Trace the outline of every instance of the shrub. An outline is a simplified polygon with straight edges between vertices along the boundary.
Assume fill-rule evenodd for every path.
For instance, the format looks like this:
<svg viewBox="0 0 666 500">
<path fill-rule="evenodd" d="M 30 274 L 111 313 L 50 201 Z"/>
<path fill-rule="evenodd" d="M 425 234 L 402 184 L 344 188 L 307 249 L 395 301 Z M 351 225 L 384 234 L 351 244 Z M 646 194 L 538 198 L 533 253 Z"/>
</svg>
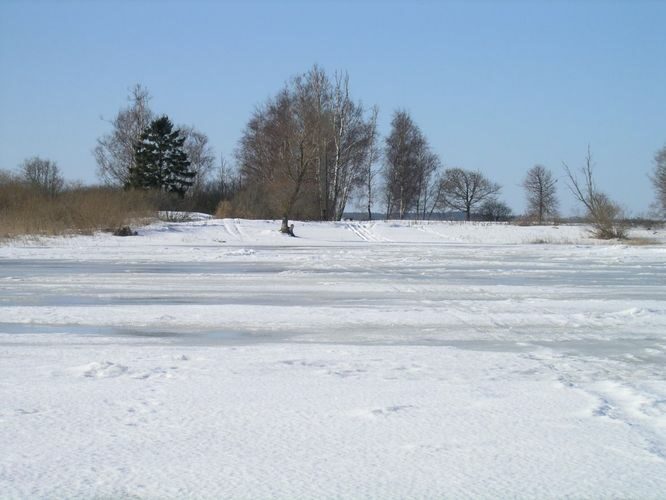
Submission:
<svg viewBox="0 0 666 500">
<path fill-rule="evenodd" d="M 597 194 L 592 204 L 592 209 L 588 210 L 591 221 L 593 234 L 596 238 L 603 239 L 625 239 L 627 235 L 627 228 L 622 219 L 622 210 L 618 205 L 603 194 Z"/>
<path fill-rule="evenodd" d="M 564 166 L 571 192 L 575 197 L 585 208 L 587 212 L 587 216 L 591 223 L 593 236 L 602 239 L 624 239 L 627 235 L 626 225 L 622 221 L 622 211 L 619 205 L 602 192 L 597 189 L 593 175 L 592 156 L 589 147 L 584 166 L 580 170 L 582 177 L 582 181 L 569 168 L 566 164 Z"/>
</svg>

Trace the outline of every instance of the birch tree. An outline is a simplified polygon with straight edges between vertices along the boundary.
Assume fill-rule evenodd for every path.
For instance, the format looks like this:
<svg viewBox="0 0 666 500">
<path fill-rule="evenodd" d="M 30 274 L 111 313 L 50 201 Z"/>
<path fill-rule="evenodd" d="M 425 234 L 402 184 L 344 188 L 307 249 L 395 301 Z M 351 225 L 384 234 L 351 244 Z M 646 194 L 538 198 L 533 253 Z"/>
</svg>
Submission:
<svg viewBox="0 0 666 500">
<path fill-rule="evenodd" d="M 376 115 L 371 115 L 370 119 L 366 120 L 363 106 L 359 103 L 354 103 L 349 96 L 349 78 L 347 74 L 342 75 L 336 74 L 333 92 L 332 112 L 333 130 L 333 159 L 330 171 L 331 180 L 328 196 L 333 212 L 333 220 L 340 220 L 352 192 L 364 183 L 368 163 L 373 161 L 372 157 L 376 135 Z"/>
<path fill-rule="evenodd" d="M 267 211 L 274 215 L 291 217 L 295 214 L 325 220 L 339 220 L 352 196 L 364 183 L 368 165 L 373 163 L 372 152 L 376 139 L 376 117 L 366 118 L 365 108 L 359 103 L 354 102 L 350 96 L 348 75 L 339 73 L 332 82 L 320 68 L 315 66 L 308 72 L 292 79 L 277 96 L 258 108 L 244 130 L 239 146 L 237 157 L 244 184 L 244 192 L 249 196 L 250 191 L 262 192 L 269 201 Z"/>
<path fill-rule="evenodd" d="M 181 135 L 185 140 L 183 144 L 183 149 L 190 163 L 189 169 L 195 173 L 194 183 L 190 192 L 197 193 L 202 189 L 214 168 L 216 158 L 213 149 L 209 143 L 209 139 L 207 135 L 192 126 L 180 126 L 179 128 Z"/>
<path fill-rule="evenodd" d="M 109 185 L 124 186 L 130 182 L 130 172 L 137 167 L 135 154 L 137 145 L 140 140 L 141 135 L 153 119 L 153 113 L 149 107 L 150 95 L 147 89 L 137 83 L 131 90 L 128 98 L 129 106 L 120 110 L 114 119 L 109 122 L 112 126 L 112 132 L 98 139 L 93 152 L 98 168 L 98 175 L 102 181 Z"/>
<path fill-rule="evenodd" d="M 374 199 L 375 180 L 377 173 L 375 166 L 380 154 L 377 144 L 377 127 L 378 107 L 374 106 L 372 110 L 370 119 L 368 125 L 369 129 L 368 140 L 368 152 L 365 163 L 365 167 L 363 175 L 364 179 L 365 196 L 367 203 L 368 220 L 372 220 L 372 211 Z"/>
<path fill-rule="evenodd" d="M 391 125 L 391 131 L 385 142 L 385 187 L 386 217 L 396 216 L 403 219 L 410 210 L 414 210 L 425 213 L 426 209 L 430 182 L 432 176 L 439 165 L 439 160 L 435 154 L 431 152 L 427 141 L 420 129 L 413 121 L 407 111 L 395 111 Z"/>
</svg>

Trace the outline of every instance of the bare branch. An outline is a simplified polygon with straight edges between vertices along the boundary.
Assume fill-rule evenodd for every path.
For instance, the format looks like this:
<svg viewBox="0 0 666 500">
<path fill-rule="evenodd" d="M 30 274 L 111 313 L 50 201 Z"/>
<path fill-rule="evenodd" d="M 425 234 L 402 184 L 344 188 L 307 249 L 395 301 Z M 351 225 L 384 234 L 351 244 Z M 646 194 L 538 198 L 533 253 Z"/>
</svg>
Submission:
<svg viewBox="0 0 666 500">
<path fill-rule="evenodd" d="M 620 223 L 622 212 L 619 206 L 596 188 L 594 180 L 592 156 L 589 145 L 584 165 L 580 169 L 582 180 L 564 163 L 563 164 L 568 181 L 568 187 L 576 199 L 586 208 L 587 214 L 593 226 L 595 235 L 601 239 L 624 238 L 626 232 Z"/>
</svg>

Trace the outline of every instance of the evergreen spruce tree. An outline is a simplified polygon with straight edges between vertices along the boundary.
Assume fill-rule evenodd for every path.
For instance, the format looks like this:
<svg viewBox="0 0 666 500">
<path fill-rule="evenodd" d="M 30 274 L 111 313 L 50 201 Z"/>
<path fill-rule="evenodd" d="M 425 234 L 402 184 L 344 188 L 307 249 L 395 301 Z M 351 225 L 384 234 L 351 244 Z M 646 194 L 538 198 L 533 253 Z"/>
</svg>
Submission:
<svg viewBox="0 0 666 500">
<path fill-rule="evenodd" d="M 143 189 L 159 189 L 166 192 L 173 192 L 183 197 L 188 188 L 193 185 L 194 172 L 189 169 L 190 163 L 183 149 L 185 139 L 178 129 L 174 130 L 172 122 L 165 115 L 152 121 L 142 134 L 136 148 L 136 166 L 131 171 L 127 187 L 131 187 Z"/>
</svg>

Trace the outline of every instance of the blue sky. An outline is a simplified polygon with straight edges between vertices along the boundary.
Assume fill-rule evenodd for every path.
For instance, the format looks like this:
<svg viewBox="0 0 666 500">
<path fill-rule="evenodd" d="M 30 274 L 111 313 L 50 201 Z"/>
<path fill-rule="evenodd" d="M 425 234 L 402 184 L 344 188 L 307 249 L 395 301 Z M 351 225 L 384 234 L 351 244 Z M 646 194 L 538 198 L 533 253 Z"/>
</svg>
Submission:
<svg viewBox="0 0 666 500">
<path fill-rule="evenodd" d="M 480 170 L 504 186 L 503 197 L 517 213 L 525 208 L 520 181 L 531 166 L 540 162 L 562 177 L 562 161 L 573 167 L 581 166 L 589 143 L 595 158 L 598 185 L 635 215 L 645 213 L 654 197 L 648 174 L 653 167 L 653 155 L 666 141 L 666 1 L 470 1 L 466 2 L 330 1 L 316 2 L 98 1 L 0 1 L 0 168 L 13 169 L 26 157 L 38 155 L 57 161 L 67 179 L 96 182 L 96 166 L 91 152 L 97 138 L 110 130 L 100 117 L 111 118 L 124 104 L 129 87 L 138 82 L 150 89 L 154 111 L 168 114 L 175 123 L 191 124 L 208 134 L 217 153 L 230 157 L 252 109 L 279 90 L 285 81 L 316 63 L 328 71 L 348 70 L 353 97 L 380 107 L 380 131 L 386 133 L 394 109 L 408 109 L 446 165 Z M 575 206 L 561 178 L 560 191 L 564 213 L 575 213 Z"/>
</svg>

